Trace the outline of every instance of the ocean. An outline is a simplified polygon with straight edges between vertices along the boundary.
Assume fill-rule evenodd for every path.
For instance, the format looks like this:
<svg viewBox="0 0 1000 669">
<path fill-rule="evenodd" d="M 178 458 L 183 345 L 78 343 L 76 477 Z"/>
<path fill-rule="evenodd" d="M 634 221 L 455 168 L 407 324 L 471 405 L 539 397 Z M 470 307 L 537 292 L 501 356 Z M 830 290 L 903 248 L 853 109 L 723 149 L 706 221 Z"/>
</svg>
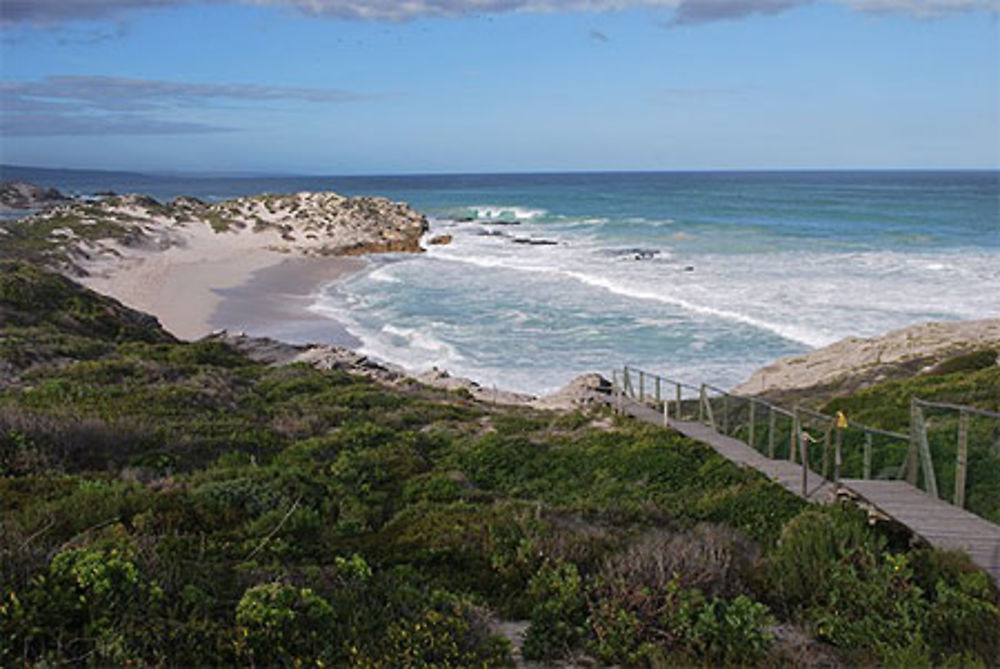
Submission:
<svg viewBox="0 0 1000 669">
<path fill-rule="evenodd" d="M 583 372 L 605 373 L 626 363 L 681 379 L 730 387 L 775 358 L 803 353 L 849 336 L 871 336 L 927 320 L 971 319 L 1000 316 L 1000 175 L 997 171 L 598 173 L 518 175 L 451 175 L 376 177 L 190 178 L 51 171 L 29 173 L 6 167 L 3 178 L 22 178 L 83 194 L 106 190 L 142 192 L 164 199 L 183 194 L 213 200 L 245 195 L 329 189 L 350 195 L 380 195 L 408 202 L 430 218 L 431 235 L 451 235 L 450 244 L 429 246 L 426 254 L 372 257 L 368 269 L 317 294 L 311 309 L 343 324 L 360 341 L 360 351 L 417 372 L 436 366 L 488 386 L 537 393 L 551 392 Z"/>
</svg>

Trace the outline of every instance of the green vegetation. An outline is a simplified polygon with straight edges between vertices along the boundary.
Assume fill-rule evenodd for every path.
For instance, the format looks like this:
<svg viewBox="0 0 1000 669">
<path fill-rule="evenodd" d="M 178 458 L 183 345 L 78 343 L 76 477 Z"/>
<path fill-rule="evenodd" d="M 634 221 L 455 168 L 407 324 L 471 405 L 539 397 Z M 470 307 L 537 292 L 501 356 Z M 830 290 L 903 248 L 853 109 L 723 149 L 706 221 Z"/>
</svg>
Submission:
<svg viewBox="0 0 1000 669">
<path fill-rule="evenodd" d="M 135 241 L 138 233 L 135 226 L 110 216 L 94 206 L 77 206 L 66 210 L 57 209 L 52 212 L 16 220 L 0 222 L 0 260 L 25 260 L 40 263 L 67 263 L 71 260 L 67 250 L 68 241 L 113 239 L 127 245 Z"/>
<path fill-rule="evenodd" d="M 509 666 L 511 645 L 497 631 L 496 619 L 529 621 L 523 654 L 546 661 L 579 652 L 610 665 L 795 663 L 780 630 L 793 627 L 809 635 L 814 652 L 850 663 L 988 664 L 1000 655 L 1000 597 L 988 577 L 959 556 L 897 547 L 853 509 L 813 508 L 753 472 L 739 469 L 700 444 L 663 430 L 614 419 L 605 412 L 563 414 L 487 407 L 460 395 L 409 384 L 389 389 L 363 377 L 300 366 L 273 368 L 252 362 L 219 342 L 177 343 L 149 319 L 28 264 L 4 263 L 0 278 L 0 665 L 80 664 L 450 666 Z"/>
<path fill-rule="evenodd" d="M 208 221 L 215 233 L 222 233 L 230 230 L 233 226 L 238 224 L 235 220 L 228 218 L 217 212 L 213 211 L 207 211 L 203 213 L 204 219 Z"/>
<path fill-rule="evenodd" d="M 882 429 L 907 433 L 909 429 L 911 396 L 936 402 L 970 406 L 1000 414 L 1000 366 L 996 365 L 997 351 L 981 351 L 949 359 L 927 372 L 907 379 L 888 381 L 858 392 L 850 397 L 833 399 L 820 409 L 826 414 L 842 410 L 854 421 Z M 1000 419 L 970 415 L 968 427 L 968 470 L 966 488 L 966 508 L 994 522 L 1000 523 Z M 955 411 L 929 409 L 926 413 L 928 438 L 935 470 L 937 487 L 942 498 L 951 501 L 954 497 L 956 452 L 959 416 Z M 864 447 L 859 439 L 845 443 L 845 468 L 850 472 L 860 473 Z M 885 461 L 899 465 L 905 457 L 906 444 L 898 443 L 890 447 L 883 446 L 879 455 Z"/>
</svg>

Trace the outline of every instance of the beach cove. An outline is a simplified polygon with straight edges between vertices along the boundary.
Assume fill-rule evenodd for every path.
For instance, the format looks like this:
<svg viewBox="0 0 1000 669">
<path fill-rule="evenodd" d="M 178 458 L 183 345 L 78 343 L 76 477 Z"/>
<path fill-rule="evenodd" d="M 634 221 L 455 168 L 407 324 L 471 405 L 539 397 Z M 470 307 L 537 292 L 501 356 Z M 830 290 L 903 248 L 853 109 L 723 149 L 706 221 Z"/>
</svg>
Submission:
<svg viewBox="0 0 1000 669">
<path fill-rule="evenodd" d="M 86 281 L 134 306 L 157 313 L 172 332 L 193 337 L 221 328 L 290 341 L 341 344 L 418 376 L 436 367 L 483 384 L 543 396 L 583 373 L 604 373 L 624 362 L 731 388 L 776 359 L 801 355 L 848 337 L 872 337 L 927 321 L 978 320 L 1000 314 L 1000 230 L 995 172 L 902 173 L 835 173 L 699 173 L 296 178 L 292 179 L 148 179 L 136 184 L 116 178 L 47 182 L 77 193 L 140 188 L 165 203 L 186 194 L 210 203 L 234 197 L 259 198 L 261 193 L 333 190 L 353 196 L 388 196 L 427 216 L 427 228 L 414 238 L 414 253 L 386 253 L 346 259 L 352 269 L 342 273 L 342 256 L 294 253 L 278 231 L 248 235 L 207 233 L 184 248 L 172 246 L 150 258 L 144 269 L 118 264 L 121 282 L 92 273 Z M 451 237 L 448 245 L 426 243 L 438 234 Z"/>
</svg>

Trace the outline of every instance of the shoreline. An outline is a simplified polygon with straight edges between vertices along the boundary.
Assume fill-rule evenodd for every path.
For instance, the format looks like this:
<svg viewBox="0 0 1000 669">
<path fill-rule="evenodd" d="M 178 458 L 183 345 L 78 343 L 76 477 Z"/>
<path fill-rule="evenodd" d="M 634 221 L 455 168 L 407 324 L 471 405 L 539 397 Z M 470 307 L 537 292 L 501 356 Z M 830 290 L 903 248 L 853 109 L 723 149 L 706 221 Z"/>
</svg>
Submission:
<svg viewBox="0 0 1000 669">
<path fill-rule="evenodd" d="M 322 287 L 343 280 L 368 266 L 368 261 L 358 257 L 331 256 L 322 258 L 310 257 L 286 257 L 277 263 L 254 270 L 237 286 L 213 289 L 219 300 L 205 322 L 213 331 L 222 329 L 258 337 L 267 337 L 295 345 L 322 344 L 354 349 L 363 343 L 336 320 L 314 313 L 309 307 Z"/>
</svg>

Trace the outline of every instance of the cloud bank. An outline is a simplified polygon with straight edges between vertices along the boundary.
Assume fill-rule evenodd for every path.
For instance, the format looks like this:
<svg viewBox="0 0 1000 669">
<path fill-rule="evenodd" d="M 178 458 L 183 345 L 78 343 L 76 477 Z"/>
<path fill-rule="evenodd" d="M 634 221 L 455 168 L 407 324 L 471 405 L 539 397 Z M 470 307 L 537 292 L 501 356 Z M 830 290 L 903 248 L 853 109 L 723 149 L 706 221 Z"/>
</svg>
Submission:
<svg viewBox="0 0 1000 669">
<path fill-rule="evenodd" d="M 673 25 L 687 25 L 729 19 L 737 19 L 758 14 L 774 14 L 813 2 L 809 0 L 40 0 L 39 0 L 0 0 L 0 17 L 5 24 L 31 23 L 41 25 L 49 25 L 69 20 L 110 18 L 131 11 L 199 4 L 242 4 L 291 8 L 308 14 L 349 20 L 402 21 L 432 17 L 454 17 L 482 14 L 576 12 L 602 12 L 637 8 L 674 10 Z M 1000 0 L 831 0 L 863 12 L 904 14 L 922 18 L 929 18 L 970 11 L 1000 12 Z"/>
<path fill-rule="evenodd" d="M 169 118 L 184 108 L 200 108 L 219 101 L 241 101 L 245 103 L 258 103 L 270 101 L 297 101 L 311 103 L 342 103 L 369 100 L 373 97 L 342 90 L 235 84 L 209 84 L 95 76 L 51 76 L 38 81 L 0 83 L 0 128 L 5 136 L 179 134 L 221 132 L 236 129 L 207 123 Z"/>
</svg>

